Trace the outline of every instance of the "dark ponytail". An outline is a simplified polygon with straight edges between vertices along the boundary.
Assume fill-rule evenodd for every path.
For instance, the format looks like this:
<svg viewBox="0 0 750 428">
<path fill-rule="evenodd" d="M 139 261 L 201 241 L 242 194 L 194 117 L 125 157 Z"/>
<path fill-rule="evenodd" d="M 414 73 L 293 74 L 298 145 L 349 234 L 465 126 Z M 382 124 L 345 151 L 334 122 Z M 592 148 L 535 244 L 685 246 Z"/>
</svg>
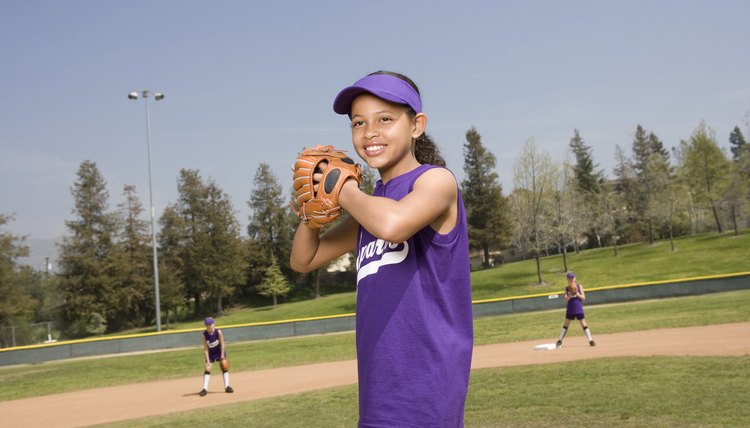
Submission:
<svg viewBox="0 0 750 428">
<path fill-rule="evenodd" d="M 415 157 L 420 164 L 427 164 L 445 167 L 446 165 L 445 161 L 436 145 L 425 132 L 416 139 L 415 146 Z"/>
<path fill-rule="evenodd" d="M 416 139 L 414 152 L 416 160 L 421 164 L 427 164 L 445 167 L 446 163 L 435 143 L 425 132 Z M 402 74 L 394 72 L 380 70 L 369 75 L 379 75 L 381 74 L 394 76 L 406 82 L 413 87 L 416 92 L 421 95 L 418 86 L 409 78 Z M 409 115 L 412 119 L 416 116 L 416 112 L 408 105 L 404 105 Z"/>
</svg>

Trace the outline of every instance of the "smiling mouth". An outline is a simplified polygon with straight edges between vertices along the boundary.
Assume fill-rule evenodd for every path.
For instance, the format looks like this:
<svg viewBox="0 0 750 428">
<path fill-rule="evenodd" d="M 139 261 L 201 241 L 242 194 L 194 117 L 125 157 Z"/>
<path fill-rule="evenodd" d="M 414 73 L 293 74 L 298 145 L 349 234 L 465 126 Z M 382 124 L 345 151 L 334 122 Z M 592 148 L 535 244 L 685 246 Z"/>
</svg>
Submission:
<svg viewBox="0 0 750 428">
<path fill-rule="evenodd" d="M 385 145 L 371 145 L 373 146 L 369 146 L 365 147 L 365 153 L 374 152 L 381 150 L 385 148 Z"/>
</svg>

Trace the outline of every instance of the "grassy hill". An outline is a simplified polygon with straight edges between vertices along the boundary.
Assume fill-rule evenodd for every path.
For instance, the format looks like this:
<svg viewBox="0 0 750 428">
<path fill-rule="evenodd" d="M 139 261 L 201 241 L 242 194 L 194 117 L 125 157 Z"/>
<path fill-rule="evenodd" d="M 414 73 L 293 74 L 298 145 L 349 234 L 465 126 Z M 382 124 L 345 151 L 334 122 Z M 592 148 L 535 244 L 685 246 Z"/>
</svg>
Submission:
<svg viewBox="0 0 750 428">
<path fill-rule="evenodd" d="M 568 254 L 568 269 L 576 272 L 579 281 L 588 288 L 720 274 L 750 271 L 750 230 L 744 230 L 739 236 L 710 234 L 675 239 L 676 250 L 672 252 L 668 241 L 660 241 L 653 244 L 639 243 L 620 246 L 616 258 L 612 247 L 594 249 Z M 508 264 L 486 270 L 471 272 L 473 300 L 518 296 L 559 291 L 565 284 L 563 260 L 561 254 L 542 258 L 541 265 L 543 284 L 538 285 L 535 263 L 533 259 Z M 278 305 L 275 309 L 271 307 L 235 309 L 218 318 L 217 325 L 229 325 L 303 318 L 351 313 L 355 312 L 355 292 L 324 296 L 319 299 Z M 200 321 L 172 324 L 169 329 L 199 328 L 203 326 Z"/>
</svg>

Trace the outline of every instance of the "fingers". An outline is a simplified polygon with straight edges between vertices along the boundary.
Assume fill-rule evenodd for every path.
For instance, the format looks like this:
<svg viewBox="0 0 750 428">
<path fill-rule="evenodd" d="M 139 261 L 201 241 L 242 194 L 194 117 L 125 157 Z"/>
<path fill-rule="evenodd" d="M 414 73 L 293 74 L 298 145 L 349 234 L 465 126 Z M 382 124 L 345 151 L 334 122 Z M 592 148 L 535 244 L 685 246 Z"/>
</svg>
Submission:
<svg viewBox="0 0 750 428">
<path fill-rule="evenodd" d="M 293 168 L 294 173 L 293 178 L 293 187 L 297 194 L 296 197 L 298 199 L 301 193 L 309 192 L 310 172 L 314 165 L 309 161 L 300 159 L 295 164 Z M 316 165 L 314 170 L 312 173 L 312 182 L 314 183 L 314 187 L 313 191 L 317 191 L 317 183 L 321 181 L 325 172 L 329 166 L 327 161 L 323 160 Z"/>
<path fill-rule="evenodd" d="M 325 172 L 329 166 L 327 161 L 323 160 L 324 161 L 319 162 L 313 174 L 313 192 L 317 193 L 320 181 L 322 180 Z"/>
</svg>

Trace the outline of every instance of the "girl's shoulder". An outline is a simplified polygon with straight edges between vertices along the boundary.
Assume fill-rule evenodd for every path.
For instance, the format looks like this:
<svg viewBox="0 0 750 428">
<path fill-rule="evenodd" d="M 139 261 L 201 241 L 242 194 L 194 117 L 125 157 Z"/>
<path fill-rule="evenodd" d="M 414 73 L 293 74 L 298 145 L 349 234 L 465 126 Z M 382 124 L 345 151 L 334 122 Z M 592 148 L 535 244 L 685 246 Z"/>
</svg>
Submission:
<svg viewBox="0 0 750 428">
<path fill-rule="evenodd" d="M 441 167 L 435 167 L 426 171 L 418 178 L 414 182 L 411 191 L 423 195 L 423 197 L 439 206 L 443 206 L 447 209 L 451 202 L 455 200 L 460 192 L 457 181 L 452 173 L 448 169 Z"/>
<path fill-rule="evenodd" d="M 423 170 L 415 180 L 414 186 L 443 187 L 448 187 L 446 186 L 455 187 L 457 184 L 457 180 L 452 171 L 444 167 L 431 165 L 423 165 Z"/>
</svg>

